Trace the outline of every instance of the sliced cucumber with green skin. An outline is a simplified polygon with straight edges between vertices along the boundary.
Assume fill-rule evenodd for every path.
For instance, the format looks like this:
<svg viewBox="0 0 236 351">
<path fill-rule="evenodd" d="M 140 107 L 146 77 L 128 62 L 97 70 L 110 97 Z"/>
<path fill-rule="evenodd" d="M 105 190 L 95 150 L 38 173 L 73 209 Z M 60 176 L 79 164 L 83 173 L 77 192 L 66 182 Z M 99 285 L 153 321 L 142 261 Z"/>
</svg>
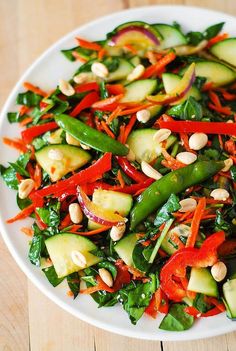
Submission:
<svg viewBox="0 0 236 351">
<path fill-rule="evenodd" d="M 51 132 L 50 134 L 45 137 L 46 141 L 50 144 L 60 144 L 62 143 L 62 139 L 61 135 L 63 131 L 61 128 L 60 128 L 55 131 Z"/>
<path fill-rule="evenodd" d="M 181 80 L 181 77 L 178 75 L 171 73 L 163 73 L 162 76 L 163 83 L 166 93 L 171 93 L 178 85 Z M 196 100 L 200 100 L 201 98 L 201 94 L 199 90 L 194 86 L 192 86 L 192 87 L 186 95 L 182 99 L 177 102 L 180 103 L 184 101 L 190 96 L 194 97 Z"/>
<path fill-rule="evenodd" d="M 66 276 L 74 272 L 84 269 L 84 267 L 81 267 L 73 262 L 71 255 L 72 251 L 77 251 L 83 254 L 86 259 L 86 267 L 96 264 L 102 260 L 98 257 L 92 254 L 91 251 L 96 250 L 97 246 L 91 241 L 87 238 L 80 236 L 76 234 L 66 233 L 62 234 L 54 235 L 45 241 L 46 246 L 51 260 L 52 260 L 54 267 L 59 278 Z"/>
<path fill-rule="evenodd" d="M 155 105 L 153 106 L 152 106 L 148 108 L 147 109 L 149 110 L 151 118 L 152 118 L 160 114 L 163 109 L 163 106 L 159 105 Z"/>
<path fill-rule="evenodd" d="M 229 84 L 235 81 L 236 77 L 236 73 L 234 70 L 227 66 L 222 63 L 221 63 L 214 61 L 200 61 L 195 63 L 195 70 L 196 76 L 203 77 L 207 78 L 207 82 L 211 82 L 216 86 L 221 86 Z M 186 67 L 185 69 L 181 71 L 181 74 L 185 73 Z"/>
<path fill-rule="evenodd" d="M 111 211 L 115 213 L 119 213 L 122 216 L 127 216 L 131 209 L 132 208 L 133 200 L 131 195 L 119 192 L 112 191 L 108 190 L 96 189 L 93 194 L 92 201 L 94 204 L 98 205 L 98 206 Z M 91 230 L 96 229 L 101 227 L 102 226 L 98 224 L 90 220 L 89 220 L 88 224 L 88 228 Z"/>
<path fill-rule="evenodd" d="M 226 304 L 227 312 L 228 317 L 232 319 L 236 319 L 236 279 L 231 279 L 224 283 L 223 287 L 223 291 L 224 299 Z"/>
<path fill-rule="evenodd" d="M 77 169 L 81 167 L 87 163 L 91 159 L 91 155 L 86 151 L 81 148 L 75 146 L 69 145 L 60 145 L 52 145 L 46 146 L 41 149 L 35 153 L 36 160 L 40 165 L 49 175 L 51 180 L 55 182 L 61 179 L 64 175 Z M 54 159 L 49 155 L 53 153 L 59 155 L 63 158 L 59 160 Z"/>
<path fill-rule="evenodd" d="M 150 95 L 156 90 L 157 86 L 157 80 L 153 79 L 143 79 L 145 80 L 141 80 L 135 81 L 125 86 L 125 94 L 123 98 L 122 97 L 121 102 L 140 102 L 144 100 L 149 95 Z"/>
<path fill-rule="evenodd" d="M 191 291 L 192 291 L 214 297 L 218 297 L 218 289 L 216 281 L 215 281 L 210 272 L 207 268 L 197 268 L 193 267 L 191 270 L 189 282 L 187 289 Z"/>
<path fill-rule="evenodd" d="M 133 57 L 129 59 L 129 62 L 135 67 L 141 63 L 140 57 L 138 56 L 133 56 Z"/>
<path fill-rule="evenodd" d="M 161 247 L 167 254 L 171 255 L 177 251 L 178 249 L 174 243 L 172 245 L 171 239 L 171 235 L 175 233 L 176 234 L 179 236 L 188 236 L 190 231 L 190 227 L 184 224 L 180 224 L 169 231 L 165 237 L 162 242 Z"/>
<path fill-rule="evenodd" d="M 120 80 L 125 79 L 128 75 L 134 68 L 134 67 L 129 61 L 122 58 L 119 58 L 119 65 L 117 69 L 113 72 L 110 72 L 106 79 L 107 82 L 111 82 Z"/>
<path fill-rule="evenodd" d="M 133 266 L 133 260 L 132 256 L 134 248 L 138 239 L 136 233 L 132 233 L 130 234 L 129 234 L 120 240 L 114 247 L 114 249 L 122 260 L 124 261 L 126 265 L 131 266 Z"/>
<path fill-rule="evenodd" d="M 175 47 L 175 46 L 186 45 L 187 43 L 186 37 L 176 28 L 170 25 L 161 23 L 159 24 L 155 24 L 151 26 L 156 29 L 162 36 L 162 38 L 160 46 L 161 49 L 165 49 Z"/>
<path fill-rule="evenodd" d="M 224 61 L 234 66 L 236 66 L 236 38 L 228 38 L 213 45 L 209 50 L 211 53 L 219 59 Z"/>
<path fill-rule="evenodd" d="M 161 154 L 161 145 L 153 140 L 153 136 L 155 135 L 156 131 L 155 129 L 147 128 L 145 129 L 138 129 L 132 132 L 128 138 L 127 141 L 127 145 L 128 143 L 130 149 L 134 152 L 136 159 L 140 164 L 142 161 L 151 162 L 157 157 Z M 171 136 L 167 139 L 167 143 L 166 147 L 168 148 L 175 142 L 176 138 L 172 136 Z"/>
</svg>

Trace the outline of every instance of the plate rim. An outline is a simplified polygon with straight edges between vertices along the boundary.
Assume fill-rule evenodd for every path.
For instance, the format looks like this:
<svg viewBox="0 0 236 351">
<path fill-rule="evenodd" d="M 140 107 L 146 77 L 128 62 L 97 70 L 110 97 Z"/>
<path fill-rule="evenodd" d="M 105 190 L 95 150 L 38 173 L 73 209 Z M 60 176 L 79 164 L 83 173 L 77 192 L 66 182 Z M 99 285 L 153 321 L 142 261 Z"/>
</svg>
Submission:
<svg viewBox="0 0 236 351">
<path fill-rule="evenodd" d="M 231 326 L 222 326 L 217 330 L 212 333 L 208 330 L 207 330 L 199 335 L 190 335 L 183 332 L 179 333 L 168 332 L 161 337 L 157 335 L 152 335 L 145 333 L 138 335 L 136 330 L 126 330 L 116 326 L 110 325 L 105 322 L 86 315 L 65 302 L 56 294 L 56 290 L 52 292 L 44 286 L 42 282 L 35 275 L 32 269 L 28 268 L 26 264 L 26 259 L 21 258 L 17 251 L 17 249 L 10 241 L 7 229 L 5 229 L 5 223 L 0 212 L 0 230 L 3 240 L 7 247 L 11 255 L 19 267 L 30 281 L 47 297 L 58 306 L 75 317 L 96 327 L 122 336 L 131 337 L 144 340 L 163 341 L 181 341 L 194 340 L 212 337 L 232 332 L 236 330 L 236 323 Z M 123 13 L 144 11 L 161 8 L 166 10 L 170 9 L 173 10 L 173 8 L 194 10 L 207 12 L 236 20 L 236 16 L 234 16 L 222 11 L 216 11 L 210 8 L 204 8 L 204 7 L 169 4 L 170 5 L 157 5 L 134 7 L 115 12 L 104 16 L 99 17 L 80 26 L 59 38 L 56 42 L 51 45 L 38 56 L 29 66 L 20 77 L 17 82 L 11 90 L 1 110 L 0 117 L 0 131 L 2 128 L 4 118 L 9 108 L 11 101 L 17 92 L 21 90 L 22 83 L 25 79 L 37 66 L 41 61 L 62 44 L 76 35 L 78 31 L 86 30 L 89 25 L 95 25 L 102 21 L 111 19 L 115 16 L 122 16 Z"/>
</svg>

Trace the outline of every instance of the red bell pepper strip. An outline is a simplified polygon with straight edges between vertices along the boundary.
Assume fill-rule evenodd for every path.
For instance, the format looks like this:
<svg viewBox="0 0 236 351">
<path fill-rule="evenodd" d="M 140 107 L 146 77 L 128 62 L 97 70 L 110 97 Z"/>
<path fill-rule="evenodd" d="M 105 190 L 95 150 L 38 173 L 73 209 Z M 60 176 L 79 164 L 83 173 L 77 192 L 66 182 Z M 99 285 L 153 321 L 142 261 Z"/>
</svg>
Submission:
<svg viewBox="0 0 236 351">
<path fill-rule="evenodd" d="M 215 307 L 208 311 L 204 313 L 202 313 L 197 309 L 195 307 L 189 306 L 185 308 L 184 311 L 195 318 L 203 317 L 207 317 L 214 316 L 223 312 L 223 311 L 216 307 Z"/>
<path fill-rule="evenodd" d="M 31 127 L 21 132 L 21 135 L 24 142 L 28 144 L 29 143 L 36 137 L 47 132 L 48 131 L 58 128 L 58 126 L 56 122 L 50 122 L 45 124 Z"/>
<path fill-rule="evenodd" d="M 131 280 L 131 275 L 128 270 L 128 266 L 125 265 L 121 260 L 117 260 L 115 264 L 115 265 L 117 269 L 117 274 L 113 287 L 114 291 L 116 291 L 120 290 L 123 286 L 125 284 L 129 284 Z"/>
<path fill-rule="evenodd" d="M 76 94 L 77 93 L 79 93 L 91 91 L 97 91 L 99 90 L 99 86 L 97 82 L 91 82 L 87 83 L 81 84 L 75 87 Z"/>
<path fill-rule="evenodd" d="M 235 136 L 236 134 L 236 123 L 213 122 L 185 121 L 166 121 L 162 119 L 158 121 L 160 128 L 165 128 L 169 129 L 173 132 L 183 133 L 191 133 L 200 132 L 208 134 L 220 134 L 231 135 Z"/>
<path fill-rule="evenodd" d="M 81 111 L 92 106 L 95 102 L 99 100 L 99 96 L 98 93 L 93 91 L 93 92 L 88 93 L 77 105 L 72 111 L 70 114 L 70 116 L 74 117 L 78 115 Z"/>
<path fill-rule="evenodd" d="M 146 307 L 145 312 L 147 314 L 153 318 L 155 319 L 157 317 L 158 313 L 158 311 L 156 305 L 156 300 L 155 293 L 154 293 L 151 299 L 148 307 Z"/>
<path fill-rule="evenodd" d="M 207 198 L 203 197 L 199 199 L 198 204 L 195 210 L 193 218 L 191 224 L 191 232 L 187 240 L 186 247 L 194 247 L 199 230 L 201 219 L 204 213 L 206 206 L 206 199 Z"/>
<path fill-rule="evenodd" d="M 145 72 L 143 74 L 142 79 L 151 77 L 151 76 L 155 75 L 161 71 L 166 65 L 173 61 L 176 57 L 175 53 L 174 52 L 170 52 L 162 58 L 156 63 L 146 68 Z"/>
<path fill-rule="evenodd" d="M 136 192 L 149 186 L 156 180 L 149 178 L 147 180 L 141 183 L 139 183 L 123 187 L 119 186 L 115 186 L 102 182 L 98 182 L 82 184 L 82 188 L 84 192 L 88 195 L 92 195 L 95 189 L 99 189 L 117 191 L 129 194 L 135 194 Z M 69 190 L 65 190 L 65 194 L 67 191 Z M 68 194 L 71 195 L 71 192 Z"/>
<path fill-rule="evenodd" d="M 121 84 L 107 84 L 106 87 L 107 90 L 110 95 L 115 95 L 124 94 L 125 90 L 124 86 Z"/>
<path fill-rule="evenodd" d="M 110 153 L 106 153 L 93 164 L 84 170 L 83 170 L 67 179 L 59 181 L 57 183 L 39 190 L 35 192 L 30 196 L 31 200 L 37 202 L 37 198 L 42 198 L 46 196 L 53 195 L 57 194 L 57 196 L 61 195 L 69 189 L 73 188 L 76 194 L 76 187 L 81 184 L 83 184 L 89 181 L 94 181 L 102 177 L 103 173 L 104 173 L 110 170 L 112 166 L 111 162 L 112 154 Z"/>
<path fill-rule="evenodd" d="M 190 247 L 181 249 L 171 256 L 171 257 L 164 266 L 161 271 L 160 276 L 161 287 L 168 297 L 170 299 L 177 302 L 181 301 L 186 295 L 186 291 L 175 281 L 173 280 L 173 276 L 181 277 L 185 277 L 186 273 L 186 269 L 188 266 L 193 267 L 205 267 L 212 266 L 216 262 L 218 257 L 217 252 L 217 248 L 224 242 L 225 238 L 225 233 L 222 231 L 213 234 L 205 240 L 200 249 Z"/>
<path fill-rule="evenodd" d="M 140 172 L 133 166 L 130 163 L 126 158 L 121 157 L 117 156 L 119 157 L 116 157 L 118 163 L 124 172 L 126 174 L 132 179 L 137 182 L 137 183 L 146 181 L 148 178 L 147 176 Z"/>
</svg>

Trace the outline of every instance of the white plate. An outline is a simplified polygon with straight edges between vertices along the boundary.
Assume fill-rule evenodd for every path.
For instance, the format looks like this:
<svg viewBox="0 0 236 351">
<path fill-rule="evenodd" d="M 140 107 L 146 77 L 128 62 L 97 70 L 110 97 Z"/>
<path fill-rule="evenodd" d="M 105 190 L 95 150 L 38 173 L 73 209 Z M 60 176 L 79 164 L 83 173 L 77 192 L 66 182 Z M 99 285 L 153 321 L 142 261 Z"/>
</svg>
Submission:
<svg viewBox="0 0 236 351">
<path fill-rule="evenodd" d="M 161 318 L 154 320 L 144 316 L 135 327 L 130 322 L 127 315 L 120 306 L 98 309 L 95 302 L 89 296 L 80 296 L 75 302 L 65 294 L 68 289 L 65 284 L 53 289 L 41 271 L 30 263 L 27 258 L 28 248 L 28 240 L 20 231 L 21 227 L 26 225 L 31 220 L 20 221 L 10 225 L 5 224 L 5 220 L 15 215 L 19 211 L 15 199 L 15 192 L 8 189 L 1 180 L 0 185 L 1 200 L 0 207 L 1 218 L 0 223 L 0 230 L 7 245 L 13 257 L 30 280 L 46 295 L 54 302 L 73 315 L 91 324 L 109 331 L 135 338 L 154 340 L 188 340 L 209 337 L 236 330 L 236 323 L 226 318 L 225 314 L 199 320 L 190 330 L 183 332 L 172 332 L 162 331 L 158 329 Z M 54 88 L 60 78 L 69 79 L 75 70 L 79 63 L 71 63 L 65 59 L 60 50 L 75 46 L 74 37 L 79 36 L 93 40 L 103 39 L 106 33 L 110 31 L 116 26 L 126 21 L 140 20 L 152 23 L 158 22 L 169 23 L 176 21 L 182 25 L 184 31 L 195 30 L 203 30 L 210 25 L 223 21 L 227 22 L 223 30 L 232 35 L 236 35 L 235 18 L 226 14 L 199 8 L 179 6 L 153 6 L 132 9 L 116 13 L 99 19 L 81 27 L 63 38 L 45 52 L 28 70 L 19 81 L 8 98 L 1 115 L 0 138 L 4 136 L 14 137 L 18 135 L 20 129 L 15 125 L 11 125 L 7 122 L 6 113 L 16 109 L 14 104 L 16 96 L 22 89 L 22 82 L 29 81 L 46 90 Z M 17 158 L 18 153 L 8 147 L 1 145 L 0 163 L 4 164 Z"/>
</svg>

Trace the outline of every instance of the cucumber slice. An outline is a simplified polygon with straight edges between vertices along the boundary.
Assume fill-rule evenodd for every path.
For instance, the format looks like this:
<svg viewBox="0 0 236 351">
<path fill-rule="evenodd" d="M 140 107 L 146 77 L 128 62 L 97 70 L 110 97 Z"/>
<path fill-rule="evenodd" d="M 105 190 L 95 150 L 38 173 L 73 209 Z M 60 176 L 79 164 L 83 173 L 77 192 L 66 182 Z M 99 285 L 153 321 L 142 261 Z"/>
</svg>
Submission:
<svg viewBox="0 0 236 351">
<path fill-rule="evenodd" d="M 44 147 L 35 153 L 36 160 L 45 171 L 49 174 L 50 178 L 54 182 L 61 179 L 64 175 L 77 169 L 81 167 L 87 163 L 91 159 L 91 155 L 86 151 L 78 147 L 70 145 L 50 145 Z M 49 157 L 49 153 L 52 149 L 59 153 L 63 156 L 62 160 L 54 160 Z"/>
<path fill-rule="evenodd" d="M 49 144 L 60 144 L 62 143 L 62 139 L 61 135 L 63 131 L 60 127 L 59 129 L 56 129 L 58 130 L 52 132 L 46 137 L 45 138 Z"/>
<path fill-rule="evenodd" d="M 181 45 L 186 45 L 187 43 L 186 37 L 176 28 L 170 25 L 166 24 L 158 23 L 160 24 L 154 24 L 153 27 L 161 34 L 163 38 L 161 41 L 160 49 L 164 49 L 170 48 Z"/>
<path fill-rule="evenodd" d="M 150 162 L 154 160 L 155 158 L 161 154 L 161 146 L 153 140 L 153 137 L 156 132 L 156 130 L 147 128 L 148 129 L 140 129 L 133 131 L 130 135 L 127 140 L 127 143 L 132 151 L 135 153 L 136 160 L 140 163 L 143 161 Z"/>
<path fill-rule="evenodd" d="M 159 105 L 155 105 L 148 108 L 148 109 L 150 112 L 151 119 L 152 118 L 160 114 L 163 108 L 163 106 Z"/>
<path fill-rule="evenodd" d="M 211 82 L 216 86 L 221 86 L 229 84 L 236 80 L 236 73 L 229 67 L 221 63 L 213 61 L 200 61 L 195 63 L 195 70 L 196 76 L 204 77 L 207 78 L 207 82 Z M 186 69 L 185 67 L 185 69 L 181 71 L 181 75 Z"/>
<path fill-rule="evenodd" d="M 162 76 L 164 88 L 166 92 L 167 93 L 171 93 L 171 91 L 175 89 L 178 85 L 181 80 L 181 77 L 175 74 L 171 73 L 163 73 Z M 201 98 L 201 94 L 199 90 L 194 86 L 192 86 L 192 87 L 183 99 L 179 100 L 178 103 L 180 103 L 184 101 L 190 96 L 194 97 L 196 100 L 200 100 Z"/>
<path fill-rule="evenodd" d="M 101 207 L 120 214 L 122 216 L 127 216 L 131 209 L 132 208 L 133 200 L 131 195 L 119 192 L 104 190 L 100 189 L 96 189 L 93 194 L 92 201 L 92 202 Z M 102 226 L 90 220 L 88 222 L 88 228 L 91 230 L 96 229 L 101 227 Z"/>
<path fill-rule="evenodd" d="M 216 282 L 207 268 L 197 268 L 193 267 L 191 270 L 189 282 L 187 289 L 191 291 L 192 291 L 208 295 L 209 296 L 218 297 L 218 289 L 217 284 Z"/>
<path fill-rule="evenodd" d="M 132 255 L 134 248 L 138 239 L 135 233 L 130 233 L 132 234 L 129 234 L 120 240 L 114 247 L 114 249 L 122 260 L 129 266 L 133 266 L 133 262 Z"/>
<path fill-rule="evenodd" d="M 224 297 L 227 307 L 228 317 L 234 319 L 232 318 L 236 318 L 236 279 L 231 279 L 233 280 L 229 280 L 223 284 L 223 293 Z"/>
<path fill-rule="evenodd" d="M 135 67 L 141 63 L 141 60 L 139 56 L 133 56 L 133 57 L 129 59 L 129 62 Z"/>
<path fill-rule="evenodd" d="M 151 94 L 156 90 L 157 86 L 157 80 L 153 79 L 143 79 L 145 80 L 141 80 L 135 81 L 125 86 L 126 91 L 124 96 L 121 100 L 121 102 L 140 102 L 144 100 L 147 96 Z"/>
<path fill-rule="evenodd" d="M 72 261 L 71 252 L 75 250 L 81 252 L 85 257 L 87 262 L 86 267 L 91 266 L 101 261 L 101 258 L 97 257 L 89 252 L 97 249 L 96 245 L 91 241 L 87 238 L 80 236 L 76 234 L 66 233 L 55 235 L 45 241 L 46 246 L 51 260 L 52 260 L 54 267 L 59 278 L 66 276 L 72 273 L 84 269 L 76 264 Z"/>
<path fill-rule="evenodd" d="M 162 242 L 161 247 L 167 254 L 171 255 L 177 251 L 178 249 L 174 243 L 172 245 L 171 239 L 171 235 L 174 233 L 178 235 L 179 236 L 188 236 L 190 231 L 190 227 L 184 224 L 180 224 L 169 231 L 165 237 Z"/>
<path fill-rule="evenodd" d="M 134 67 L 129 61 L 122 58 L 119 58 L 119 65 L 117 69 L 113 72 L 110 72 L 107 78 L 106 79 L 107 82 L 110 82 L 125 79 L 130 72 L 134 69 Z"/>
<path fill-rule="evenodd" d="M 228 38 L 213 45 L 209 50 L 211 53 L 219 59 L 224 61 L 234 66 L 236 66 L 236 38 Z"/>
</svg>

